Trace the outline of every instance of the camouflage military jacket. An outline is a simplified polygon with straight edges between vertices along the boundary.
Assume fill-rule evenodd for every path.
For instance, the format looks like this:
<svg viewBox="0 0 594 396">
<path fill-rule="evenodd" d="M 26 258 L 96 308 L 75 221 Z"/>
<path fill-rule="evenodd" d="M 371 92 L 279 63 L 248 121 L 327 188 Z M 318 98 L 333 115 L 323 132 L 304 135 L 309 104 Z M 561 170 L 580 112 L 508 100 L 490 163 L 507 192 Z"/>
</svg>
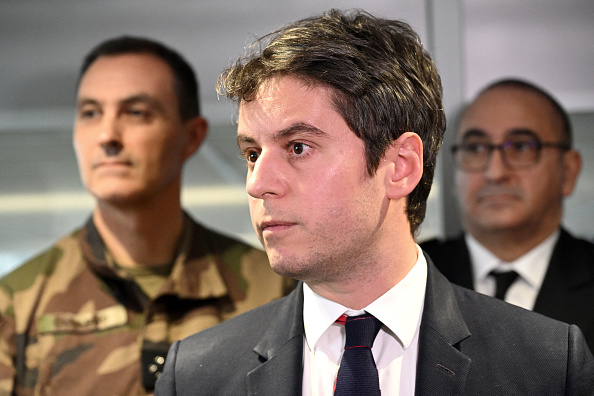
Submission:
<svg viewBox="0 0 594 396">
<path fill-rule="evenodd" d="M 50 249 L 34 258 L 0 280 L 0 395 L 146 395 L 151 393 L 170 344 L 174 341 L 216 324 L 228 318 L 272 300 L 286 293 L 290 284 L 271 270 L 264 252 L 200 226 L 187 217 L 185 230 L 178 257 L 164 286 L 154 299 L 150 300 L 129 276 L 105 259 L 103 243 L 91 220 L 84 227 L 61 239 Z"/>
</svg>

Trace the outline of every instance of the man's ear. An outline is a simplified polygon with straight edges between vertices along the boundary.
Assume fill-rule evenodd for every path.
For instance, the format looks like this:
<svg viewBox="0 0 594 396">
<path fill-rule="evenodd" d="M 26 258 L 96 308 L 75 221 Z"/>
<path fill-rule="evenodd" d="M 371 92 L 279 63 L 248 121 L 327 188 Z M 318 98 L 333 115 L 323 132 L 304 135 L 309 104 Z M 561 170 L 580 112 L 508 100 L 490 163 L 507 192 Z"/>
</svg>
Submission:
<svg viewBox="0 0 594 396">
<path fill-rule="evenodd" d="M 392 144 L 386 152 L 383 160 L 387 162 L 388 168 L 386 176 L 386 185 L 387 197 L 390 199 L 398 199 L 408 196 L 419 183 L 423 173 L 423 144 L 421 139 L 415 132 L 405 132 L 396 140 Z"/>
<path fill-rule="evenodd" d="M 187 140 L 186 145 L 183 152 L 184 160 L 188 158 L 194 154 L 198 149 L 207 135 L 208 127 L 208 122 L 203 117 L 197 116 L 185 122 L 185 128 L 187 135 Z"/>
<path fill-rule="evenodd" d="M 562 193 L 564 197 L 570 196 L 574 189 L 579 174 L 582 166 L 582 162 L 580 153 L 575 150 L 567 150 L 563 155 L 563 172 L 564 170 L 562 185 Z"/>
</svg>

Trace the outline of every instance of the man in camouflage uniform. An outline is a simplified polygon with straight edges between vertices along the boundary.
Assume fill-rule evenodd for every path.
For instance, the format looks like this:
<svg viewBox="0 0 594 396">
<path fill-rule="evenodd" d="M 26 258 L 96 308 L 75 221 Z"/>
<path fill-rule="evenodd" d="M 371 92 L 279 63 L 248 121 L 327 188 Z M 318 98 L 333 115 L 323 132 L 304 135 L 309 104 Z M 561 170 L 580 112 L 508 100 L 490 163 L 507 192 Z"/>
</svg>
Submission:
<svg viewBox="0 0 594 396">
<path fill-rule="evenodd" d="M 206 121 L 199 115 L 197 84 L 193 71 L 179 54 L 151 40 L 123 37 L 100 44 L 86 57 L 80 76 L 74 134 L 74 143 L 82 179 L 86 187 L 97 200 L 93 214 L 83 227 L 58 241 L 55 245 L 0 280 L 0 395 L 151 395 L 169 346 L 172 342 L 281 296 L 289 290 L 290 282 L 272 272 L 264 252 L 196 224 L 181 208 L 180 191 L 183 164 L 199 147 L 207 131 Z"/>
</svg>

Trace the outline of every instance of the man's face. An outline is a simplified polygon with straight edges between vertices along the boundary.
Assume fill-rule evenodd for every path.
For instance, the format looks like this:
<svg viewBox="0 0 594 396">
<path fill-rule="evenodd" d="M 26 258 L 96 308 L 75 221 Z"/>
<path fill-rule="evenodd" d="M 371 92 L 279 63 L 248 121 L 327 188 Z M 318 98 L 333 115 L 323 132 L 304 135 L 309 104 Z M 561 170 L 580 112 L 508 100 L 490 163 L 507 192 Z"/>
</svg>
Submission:
<svg viewBox="0 0 594 396">
<path fill-rule="evenodd" d="M 571 193 L 577 173 L 573 171 L 575 167 L 568 167 L 567 163 L 576 152 L 566 153 L 556 148 L 541 149 L 540 160 L 528 169 L 512 170 L 504 163 L 500 149 L 493 151 L 485 171 L 472 171 L 456 170 L 456 185 L 463 219 L 466 229 L 475 236 L 488 233 L 521 230 L 534 233 L 549 233 L 559 226 L 562 213 L 562 199 Z M 482 139 L 487 138 L 491 144 L 500 144 L 509 137 L 517 135 L 518 131 L 530 131 L 543 142 L 562 142 L 563 138 L 561 120 L 556 117 L 551 104 L 535 93 L 517 88 L 499 87 L 486 92 L 477 99 L 467 110 L 463 116 L 457 135 L 457 143 L 478 137 Z"/>
<path fill-rule="evenodd" d="M 189 149 L 191 135 L 187 123 L 181 122 L 177 98 L 174 92 L 173 77 L 168 65 L 157 57 L 143 54 L 127 54 L 100 57 L 93 63 L 82 77 L 78 92 L 74 134 L 74 145 L 83 182 L 89 191 L 100 201 L 121 204 L 128 204 L 156 197 L 166 192 L 175 194 L 179 190 L 180 178 L 183 163 L 192 153 Z"/>
<path fill-rule="evenodd" d="M 260 88 L 254 101 L 240 103 L 238 124 L 238 143 L 247 163 L 247 189 L 253 226 L 270 259 L 273 269 L 282 274 L 311 282 L 338 281 L 348 272 L 357 272 L 357 265 L 367 265 L 377 246 L 387 205 L 380 168 L 375 177 L 369 177 L 366 170 L 364 143 L 350 129 L 331 103 L 330 90 L 320 86 L 309 86 L 294 77 L 272 78 Z"/>
</svg>

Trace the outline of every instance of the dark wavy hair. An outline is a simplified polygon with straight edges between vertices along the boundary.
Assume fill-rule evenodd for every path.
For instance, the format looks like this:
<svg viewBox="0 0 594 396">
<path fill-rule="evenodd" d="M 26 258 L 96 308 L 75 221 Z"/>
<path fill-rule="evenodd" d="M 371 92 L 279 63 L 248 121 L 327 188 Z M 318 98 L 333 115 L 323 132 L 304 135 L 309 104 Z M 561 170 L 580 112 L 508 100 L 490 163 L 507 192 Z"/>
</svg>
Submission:
<svg viewBox="0 0 594 396">
<path fill-rule="evenodd" d="M 239 102 L 252 100 L 261 84 L 273 76 L 292 75 L 312 84 L 320 84 L 332 88 L 334 105 L 354 133 L 364 141 L 368 175 L 373 176 L 388 147 L 403 133 L 409 131 L 417 133 L 423 141 L 423 178 L 408 197 L 407 212 L 413 236 L 425 217 L 426 205 L 432 182 L 437 154 L 442 143 L 446 122 L 442 104 L 442 85 L 437 69 L 417 35 L 409 25 L 401 21 L 377 18 L 362 10 L 342 10 L 332 9 L 318 16 L 303 19 L 283 27 L 257 40 L 245 56 L 241 57 L 220 75 L 217 84 L 218 93 Z"/>
<path fill-rule="evenodd" d="M 186 121 L 196 116 L 200 115 L 200 107 L 198 91 L 198 82 L 195 74 L 189 63 L 177 52 L 161 43 L 151 39 L 139 37 L 123 36 L 107 40 L 99 44 L 86 55 L 83 61 L 79 74 L 78 84 L 87 70 L 98 58 L 105 56 L 113 56 L 129 54 L 145 54 L 152 55 L 164 61 L 169 67 L 172 72 L 174 79 L 174 91 L 178 100 L 179 110 L 182 121 Z"/>
</svg>

